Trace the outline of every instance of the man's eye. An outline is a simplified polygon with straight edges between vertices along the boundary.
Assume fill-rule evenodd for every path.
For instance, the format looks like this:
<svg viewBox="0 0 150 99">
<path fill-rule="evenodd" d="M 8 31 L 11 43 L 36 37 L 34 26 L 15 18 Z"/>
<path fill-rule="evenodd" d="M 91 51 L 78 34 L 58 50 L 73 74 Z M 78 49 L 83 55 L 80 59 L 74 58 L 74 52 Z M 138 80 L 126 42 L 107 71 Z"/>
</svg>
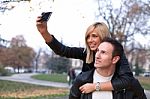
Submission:
<svg viewBox="0 0 150 99">
<path fill-rule="evenodd" d="M 105 51 L 101 51 L 101 53 L 105 53 Z"/>
<path fill-rule="evenodd" d="M 97 52 L 100 50 L 96 49 L 96 53 Z"/>
</svg>

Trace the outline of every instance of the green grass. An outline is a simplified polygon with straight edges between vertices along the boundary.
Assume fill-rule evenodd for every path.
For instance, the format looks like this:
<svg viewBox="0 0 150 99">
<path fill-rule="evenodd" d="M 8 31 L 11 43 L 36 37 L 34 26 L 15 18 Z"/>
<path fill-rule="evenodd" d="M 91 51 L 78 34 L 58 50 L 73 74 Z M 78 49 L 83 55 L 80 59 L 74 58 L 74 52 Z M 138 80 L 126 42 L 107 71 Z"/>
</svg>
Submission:
<svg viewBox="0 0 150 99">
<path fill-rule="evenodd" d="M 23 98 L 26 99 L 54 99 L 60 97 L 59 99 L 61 99 L 61 97 L 63 97 L 69 94 L 55 94 L 57 95 L 53 95 L 41 96 L 35 97 Z"/>
<path fill-rule="evenodd" d="M 57 82 L 67 83 L 67 75 L 65 74 L 39 74 L 37 75 L 33 75 L 32 78 L 40 80 L 50 81 Z"/>
<path fill-rule="evenodd" d="M 38 74 L 40 75 L 36 75 L 32 76 L 33 78 L 41 80 L 50 81 L 59 82 L 63 82 L 67 83 L 67 75 L 59 74 Z M 140 83 L 143 87 L 145 89 L 150 90 L 150 77 L 136 77 L 140 82 Z"/>
<path fill-rule="evenodd" d="M 41 74 L 37 75 L 34 75 L 33 78 L 41 80 L 51 81 L 58 82 L 63 82 L 67 83 L 67 75 L 59 74 Z M 136 77 L 140 82 L 140 83 L 144 89 L 150 90 L 150 77 Z"/>
<path fill-rule="evenodd" d="M 140 82 L 144 89 L 150 90 L 150 77 L 136 77 Z"/>
<path fill-rule="evenodd" d="M 19 82 L 9 81 L 0 80 L 0 99 L 20 99 L 19 97 L 24 97 L 22 98 L 21 99 L 54 99 L 54 97 L 63 96 L 67 95 L 68 93 L 68 89 L 62 88 L 58 88 L 43 86 L 31 84 L 23 83 Z M 55 91 L 54 95 L 53 93 L 52 95 L 50 91 L 53 91 L 51 92 Z M 48 92 L 48 94 L 44 94 L 47 92 Z M 60 90 L 62 91 L 59 91 Z M 57 92 L 58 91 L 60 92 Z M 35 92 L 37 93 L 34 93 Z"/>
<path fill-rule="evenodd" d="M 61 97 L 63 97 L 69 94 L 55 94 L 57 95 L 53 95 L 41 96 L 33 97 L 21 98 L 22 99 L 54 99 L 60 97 L 60 98 L 61 99 Z M 9 97 L 3 98 L 5 97 L 0 97 L 0 99 L 21 99 L 19 98 L 13 97 Z"/>
<path fill-rule="evenodd" d="M 48 87 L 36 85 L 23 83 L 10 81 L 4 81 L 0 80 L 0 95 L 0 99 L 16 99 L 15 97 L 9 96 L 5 98 L 1 96 L 2 94 L 6 94 L 7 95 L 9 93 L 16 93 L 20 92 L 27 93 L 29 91 L 31 92 L 37 90 L 41 90 L 42 93 L 44 89 L 45 90 L 51 89 L 52 90 L 54 89 L 59 90 L 56 88 L 52 87 Z M 63 82 L 67 82 L 67 75 L 61 74 L 41 74 L 33 76 L 33 78 L 38 79 L 46 80 L 48 81 Z M 55 97 L 60 97 L 58 96 L 62 97 L 68 95 L 68 91 L 60 94 L 46 95 L 38 95 L 38 96 L 33 94 L 33 96 L 29 97 L 25 97 L 21 99 L 55 99 Z M 136 77 L 140 82 L 144 89 L 150 90 L 150 78 L 148 77 Z M 19 99 L 21 98 L 16 98 L 18 99 Z"/>
<path fill-rule="evenodd" d="M 17 82 L 9 81 L 0 80 L 0 93 L 3 92 L 10 92 L 23 91 L 28 89 L 31 90 L 37 88 L 35 89 L 44 88 L 48 88 L 44 86 L 40 86 L 31 84 L 21 83 Z"/>
</svg>

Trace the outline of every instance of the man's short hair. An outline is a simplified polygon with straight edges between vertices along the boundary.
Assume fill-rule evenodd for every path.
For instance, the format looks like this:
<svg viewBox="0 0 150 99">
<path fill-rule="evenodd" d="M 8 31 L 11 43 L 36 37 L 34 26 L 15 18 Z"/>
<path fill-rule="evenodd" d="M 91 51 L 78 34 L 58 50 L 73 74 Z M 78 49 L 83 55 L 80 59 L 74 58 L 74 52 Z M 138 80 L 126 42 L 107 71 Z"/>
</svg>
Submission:
<svg viewBox="0 0 150 99">
<path fill-rule="evenodd" d="M 113 58 L 115 56 L 120 56 L 120 59 L 123 55 L 123 47 L 120 42 L 115 39 L 108 37 L 106 38 L 104 38 L 101 43 L 103 42 L 107 42 L 111 44 L 112 44 L 114 50 L 113 50 L 112 54 Z"/>
</svg>

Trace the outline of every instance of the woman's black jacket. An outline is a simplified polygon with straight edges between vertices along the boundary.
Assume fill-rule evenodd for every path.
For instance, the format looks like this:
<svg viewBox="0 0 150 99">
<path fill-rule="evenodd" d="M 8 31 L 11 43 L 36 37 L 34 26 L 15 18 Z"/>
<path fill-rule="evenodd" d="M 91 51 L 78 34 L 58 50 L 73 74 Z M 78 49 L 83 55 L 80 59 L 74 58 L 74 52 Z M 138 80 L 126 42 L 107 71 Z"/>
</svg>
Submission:
<svg viewBox="0 0 150 99">
<path fill-rule="evenodd" d="M 52 42 L 47 42 L 47 44 L 57 55 L 64 56 L 64 57 L 78 59 L 83 60 L 82 72 L 84 72 L 90 70 L 94 68 L 94 60 L 93 62 L 89 64 L 87 63 L 86 62 L 86 56 L 87 54 L 85 49 L 84 48 L 74 47 L 70 47 L 66 46 L 61 43 L 53 36 L 53 38 Z M 125 54 L 124 54 L 119 64 L 117 64 L 117 72 L 119 76 L 119 77 L 120 78 L 111 80 L 112 85 L 115 91 L 116 90 L 120 90 L 126 88 L 130 86 L 131 82 L 130 82 L 133 77 L 133 75 L 130 69 L 128 61 L 126 58 Z M 94 55 L 94 59 L 95 61 L 95 53 Z"/>
</svg>

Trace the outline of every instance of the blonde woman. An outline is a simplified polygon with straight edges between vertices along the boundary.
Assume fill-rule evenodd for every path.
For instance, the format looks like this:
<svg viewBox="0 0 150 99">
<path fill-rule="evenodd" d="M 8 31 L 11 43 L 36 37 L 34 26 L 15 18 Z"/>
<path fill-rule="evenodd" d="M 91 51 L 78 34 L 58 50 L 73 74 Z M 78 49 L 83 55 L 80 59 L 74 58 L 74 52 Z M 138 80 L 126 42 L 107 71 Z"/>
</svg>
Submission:
<svg viewBox="0 0 150 99">
<path fill-rule="evenodd" d="M 39 16 L 38 18 L 37 16 L 36 25 L 38 30 L 44 39 L 47 45 L 57 54 L 64 57 L 71 58 L 80 59 L 83 61 L 82 72 L 84 72 L 90 70 L 94 68 L 95 54 L 98 47 L 101 42 L 101 40 L 105 38 L 106 37 L 110 37 L 109 29 L 108 28 L 106 24 L 102 22 L 96 22 L 89 26 L 87 29 L 85 36 L 86 48 L 73 47 L 69 47 L 64 45 L 57 40 L 53 35 L 48 32 L 47 26 L 47 22 L 41 21 L 41 16 Z M 124 54 L 123 57 L 121 60 L 120 64 L 118 64 L 117 69 L 117 73 L 119 74 L 120 78 L 116 79 L 114 79 L 111 81 L 110 81 L 103 83 L 98 84 L 96 83 L 88 83 L 80 87 L 80 90 L 85 93 L 93 92 L 94 90 L 98 90 L 95 88 L 99 88 L 99 90 L 118 90 L 126 88 L 129 86 L 130 86 L 130 77 L 133 77 L 131 70 L 130 70 L 128 61 L 125 56 Z"/>
</svg>

